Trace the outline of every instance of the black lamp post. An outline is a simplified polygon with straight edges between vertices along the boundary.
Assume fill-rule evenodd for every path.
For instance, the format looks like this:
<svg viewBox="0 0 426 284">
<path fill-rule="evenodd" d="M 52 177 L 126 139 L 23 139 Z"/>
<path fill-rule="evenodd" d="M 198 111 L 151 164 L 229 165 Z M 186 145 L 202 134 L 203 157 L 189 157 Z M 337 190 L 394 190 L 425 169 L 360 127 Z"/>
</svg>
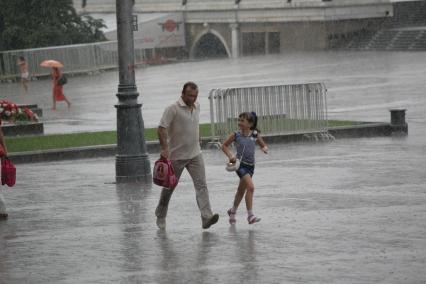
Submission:
<svg viewBox="0 0 426 284">
<path fill-rule="evenodd" d="M 117 112 L 117 143 L 116 166 L 116 183 L 137 182 L 150 183 L 152 178 L 149 159 L 144 134 L 144 124 L 141 112 L 141 105 L 137 99 L 139 95 L 135 84 L 134 59 L 133 26 L 133 18 L 132 13 L 134 4 L 133 0 L 116 0 L 117 32 L 119 69 L 118 102 L 116 106 Z"/>
</svg>

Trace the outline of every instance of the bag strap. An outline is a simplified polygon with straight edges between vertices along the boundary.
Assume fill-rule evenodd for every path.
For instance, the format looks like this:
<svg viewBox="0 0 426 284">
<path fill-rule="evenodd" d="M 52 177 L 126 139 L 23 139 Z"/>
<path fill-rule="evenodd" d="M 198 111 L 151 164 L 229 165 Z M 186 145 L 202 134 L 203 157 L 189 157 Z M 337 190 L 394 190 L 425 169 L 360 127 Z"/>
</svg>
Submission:
<svg viewBox="0 0 426 284">
<path fill-rule="evenodd" d="M 169 169 L 172 174 L 173 172 L 173 175 L 175 175 L 174 168 L 173 168 L 171 160 L 167 160 L 167 164 Z"/>
<path fill-rule="evenodd" d="M 245 146 L 247 145 L 244 145 L 243 148 L 243 150 L 241 154 L 240 160 L 241 160 L 242 162 L 244 153 L 245 149 Z"/>
</svg>

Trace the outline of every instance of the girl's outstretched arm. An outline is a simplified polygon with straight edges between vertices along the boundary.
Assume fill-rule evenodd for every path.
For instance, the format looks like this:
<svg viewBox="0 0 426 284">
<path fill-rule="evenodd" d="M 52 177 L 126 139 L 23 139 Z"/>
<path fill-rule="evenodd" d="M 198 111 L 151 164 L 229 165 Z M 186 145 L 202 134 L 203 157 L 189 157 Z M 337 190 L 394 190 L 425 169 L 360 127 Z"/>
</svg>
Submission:
<svg viewBox="0 0 426 284">
<path fill-rule="evenodd" d="M 221 147 L 222 150 L 229 159 L 230 162 L 233 163 L 236 161 L 236 157 L 233 154 L 229 148 L 229 147 L 235 139 L 235 133 L 232 133 L 223 143 Z"/>
<path fill-rule="evenodd" d="M 267 145 L 264 141 L 262 137 L 258 134 L 257 140 L 257 144 L 260 146 L 262 151 L 266 154 L 267 154 L 269 149 L 268 149 Z"/>
</svg>

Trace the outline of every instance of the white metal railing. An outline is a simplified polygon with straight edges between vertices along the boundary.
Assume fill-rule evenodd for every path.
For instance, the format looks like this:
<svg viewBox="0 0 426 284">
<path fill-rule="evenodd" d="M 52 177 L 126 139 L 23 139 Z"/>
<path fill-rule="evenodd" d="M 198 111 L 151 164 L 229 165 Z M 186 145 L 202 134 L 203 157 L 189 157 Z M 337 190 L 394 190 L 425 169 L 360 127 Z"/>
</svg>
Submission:
<svg viewBox="0 0 426 284">
<path fill-rule="evenodd" d="M 238 115 L 243 112 L 247 112 L 256 111 L 258 118 L 258 129 L 265 135 L 273 135 L 303 133 L 327 133 L 327 115 L 326 88 L 324 84 L 320 83 L 311 83 L 307 84 L 286 85 L 220 89 L 212 89 L 209 94 L 212 135 L 214 139 L 222 139 L 234 131 L 238 130 L 237 121 Z"/>
<path fill-rule="evenodd" d="M 43 60 L 50 59 L 58 60 L 64 64 L 64 73 L 74 73 L 116 68 L 118 65 L 117 41 L 108 41 L 95 43 L 40 48 L 8 51 L 0 52 L 0 78 L 19 77 L 19 69 L 17 65 L 17 59 L 21 56 L 25 57 L 28 64 L 30 76 L 44 76 L 50 74 L 51 70 L 41 67 L 40 64 Z M 135 49 L 135 60 L 136 64 L 143 63 L 143 60 L 152 56 L 147 49 L 143 47 L 142 39 L 135 39 L 134 43 Z"/>
<path fill-rule="evenodd" d="M 0 53 L 0 76 L 9 77 L 18 76 L 19 72 L 17 64 L 17 59 L 21 56 L 25 57 L 28 64 L 29 70 L 31 76 L 41 76 L 50 74 L 50 70 L 46 68 L 40 67 L 40 63 L 44 60 L 49 59 L 57 60 L 63 63 L 65 72 L 74 72 L 96 70 L 116 67 L 118 63 L 117 46 L 117 41 L 104 42 L 63 46 L 6 51 Z"/>
</svg>

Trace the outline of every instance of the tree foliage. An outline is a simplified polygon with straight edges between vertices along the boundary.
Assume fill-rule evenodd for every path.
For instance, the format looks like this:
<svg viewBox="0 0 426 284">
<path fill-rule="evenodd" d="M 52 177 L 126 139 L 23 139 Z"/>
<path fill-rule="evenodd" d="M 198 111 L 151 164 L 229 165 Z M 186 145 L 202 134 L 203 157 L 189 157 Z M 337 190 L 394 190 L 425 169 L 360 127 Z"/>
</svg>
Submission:
<svg viewBox="0 0 426 284">
<path fill-rule="evenodd" d="M 0 50 L 5 50 L 31 48 L 51 46 L 93 42 L 105 40 L 105 37 L 101 30 L 104 25 L 102 20 L 94 19 L 89 16 L 81 16 L 77 14 L 73 6 L 72 0 L 0 0 Z"/>
</svg>

